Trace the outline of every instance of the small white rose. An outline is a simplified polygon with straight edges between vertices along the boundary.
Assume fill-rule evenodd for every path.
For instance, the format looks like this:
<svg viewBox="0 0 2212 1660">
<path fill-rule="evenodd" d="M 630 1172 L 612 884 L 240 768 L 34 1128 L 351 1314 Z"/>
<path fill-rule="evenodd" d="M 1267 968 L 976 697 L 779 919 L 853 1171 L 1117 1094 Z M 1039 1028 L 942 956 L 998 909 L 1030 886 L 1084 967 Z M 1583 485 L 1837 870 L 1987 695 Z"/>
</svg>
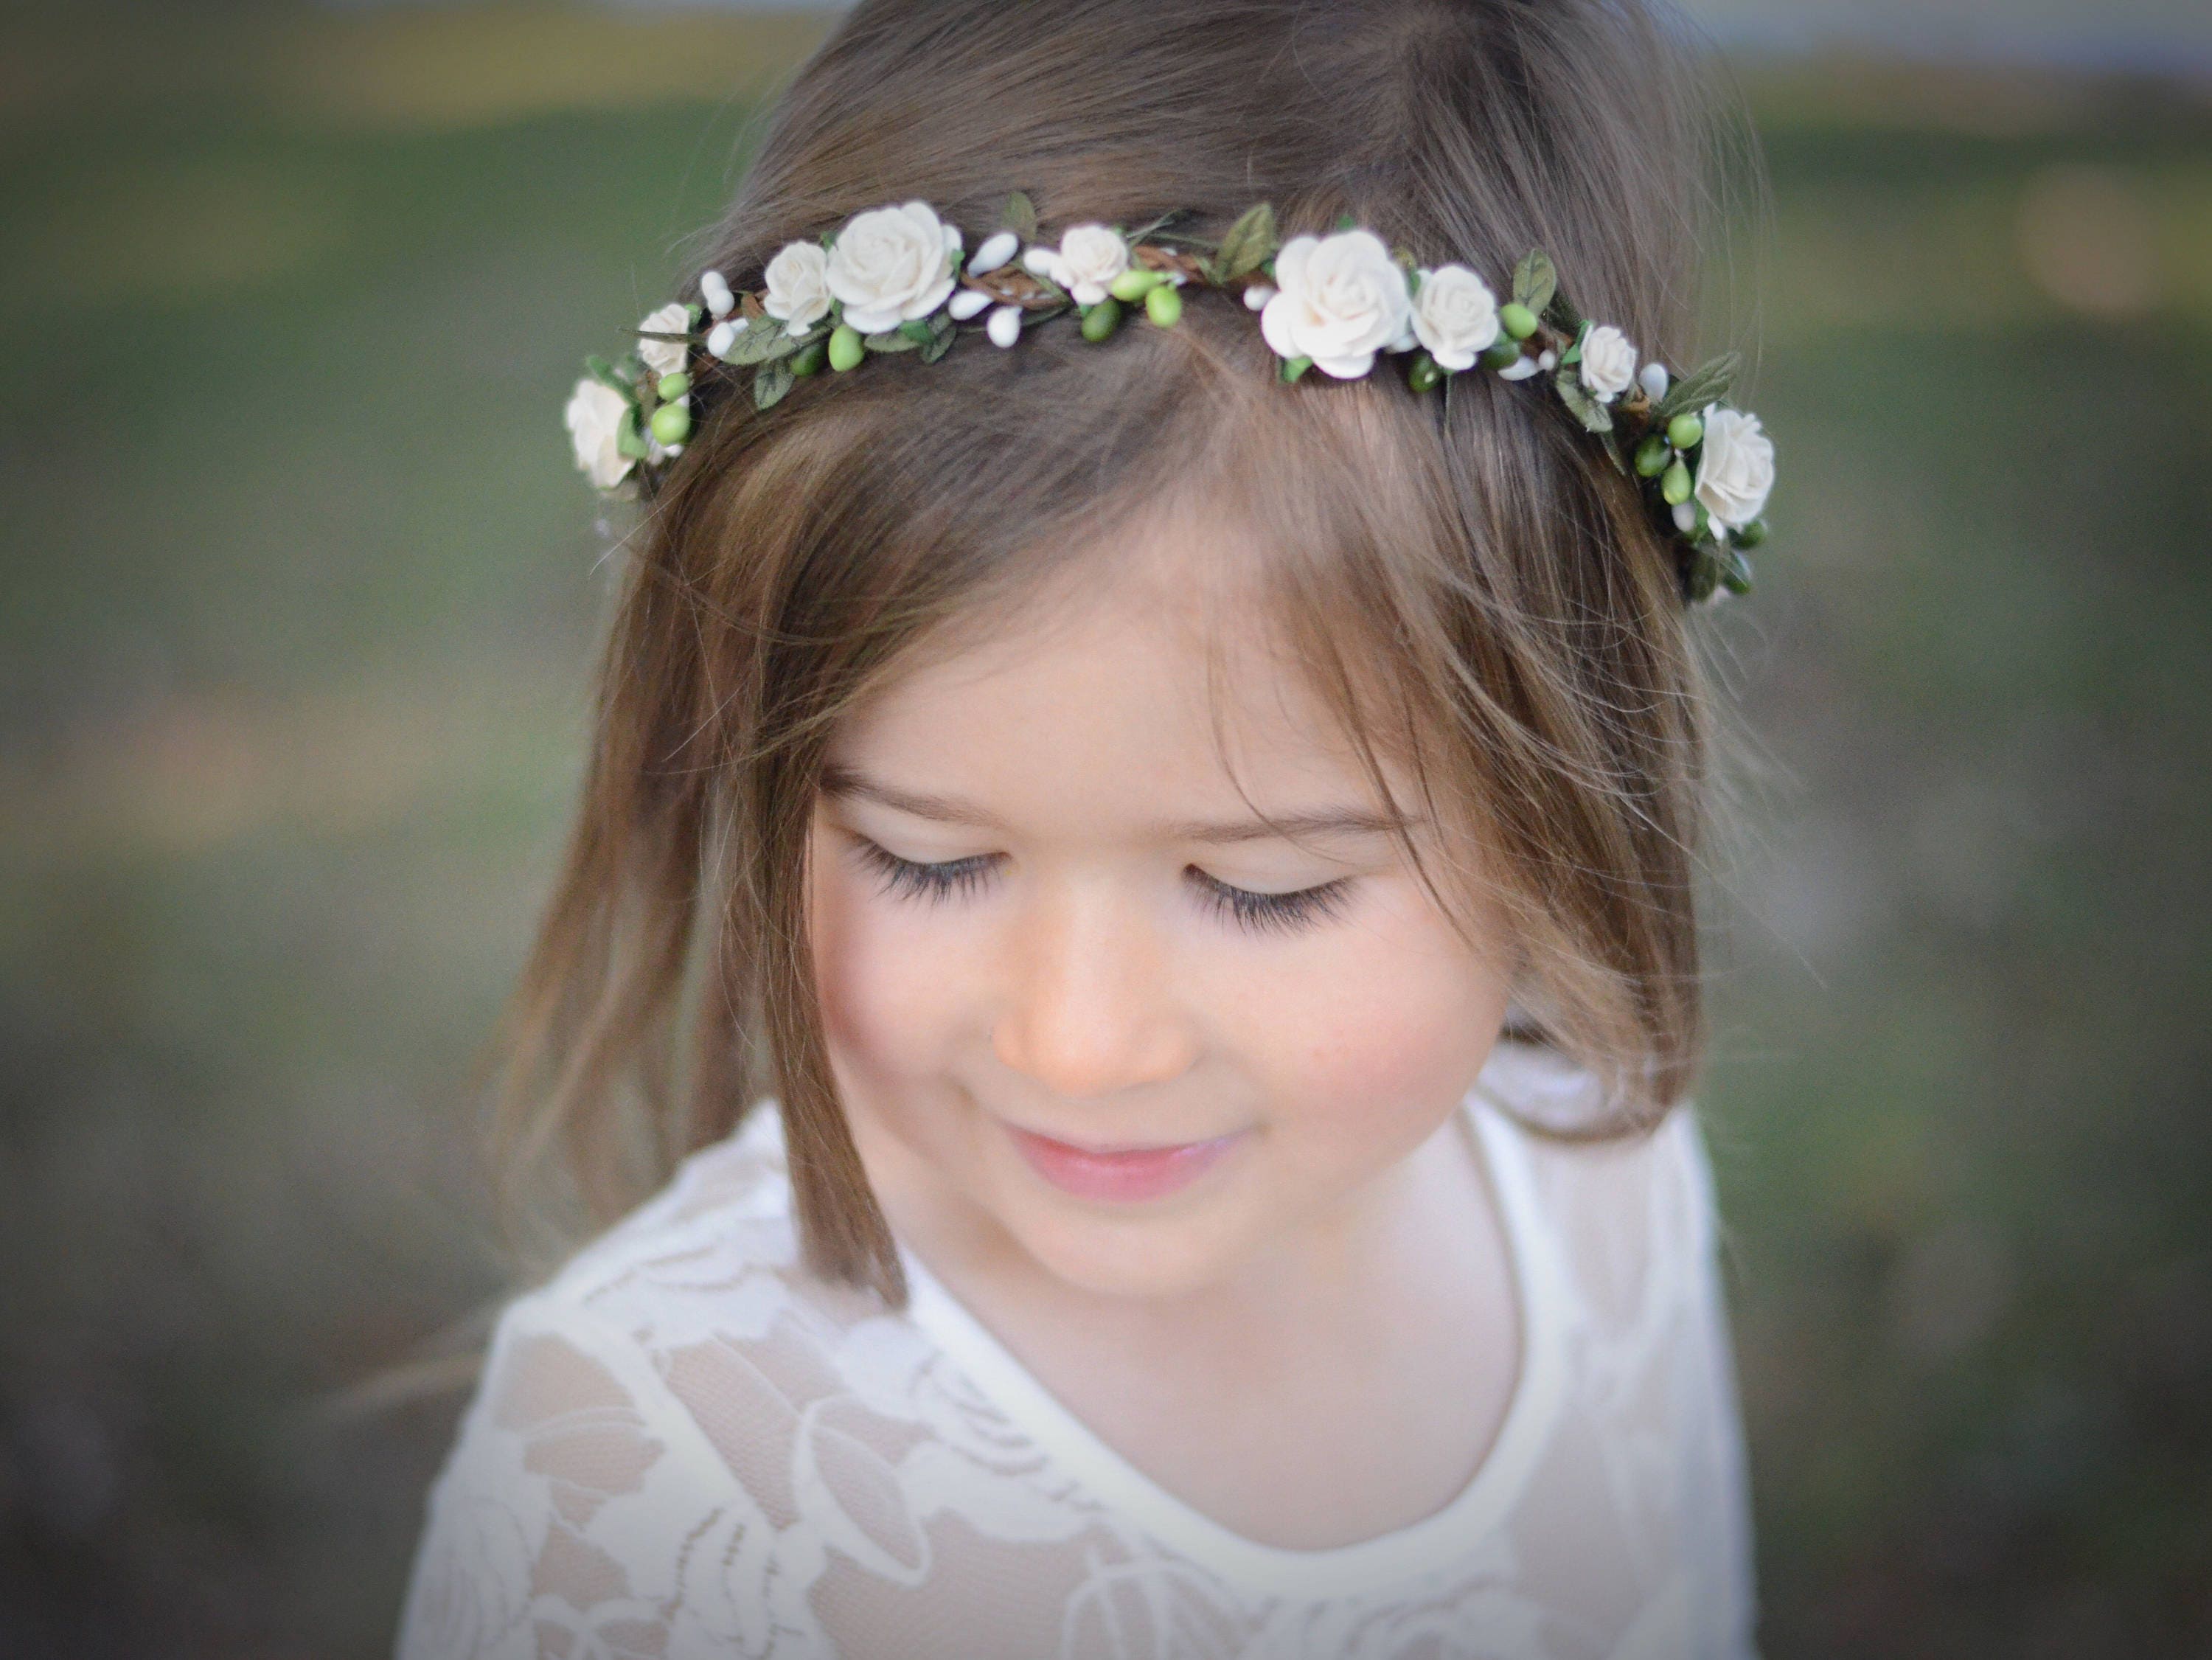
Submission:
<svg viewBox="0 0 2212 1660">
<path fill-rule="evenodd" d="M 832 297 L 826 281 L 829 255 L 817 243 L 795 240 L 785 246 L 769 263 L 765 271 L 767 294 L 763 304 L 768 314 L 785 322 L 789 336 L 802 335 L 829 312 Z"/>
<path fill-rule="evenodd" d="M 1695 494 L 1711 518 L 1735 527 L 1747 525 L 1760 514 L 1775 479 L 1775 460 L 1772 442 L 1762 431 L 1758 416 L 1717 405 L 1709 408 L 1705 417 L 1705 434 L 1700 448 Z"/>
<path fill-rule="evenodd" d="M 1108 297 L 1109 285 L 1131 265 L 1129 249 L 1124 239 L 1109 227 L 1095 222 L 1073 226 L 1064 233 L 1054 262 L 1052 277 L 1079 305 L 1096 305 Z"/>
<path fill-rule="evenodd" d="M 1420 283 L 1413 301 L 1412 325 L 1416 337 L 1441 368 L 1455 372 L 1471 368 L 1479 354 L 1494 343 L 1498 334 L 1498 302 L 1493 293 L 1472 270 L 1454 263 L 1422 272 Z"/>
<path fill-rule="evenodd" d="M 571 435 L 576 465 L 599 489 L 611 489 L 632 470 L 633 459 L 620 453 L 617 440 L 629 404 L 619 392 L 593 378 L 580 379 L 564 412 L 565 424 Z"/>
<path fill-rule="evenodd" d="M 640 358 L 656 376 L 684 370 L 690 349 L 684 342 L 639 339 L 637 349 Z M 683 304 L 672 302 L 644 318 L 638 325 L 641 332 L 683 334 L 690 331 L 690 313 Z"/>
<path fill-rule="evenodd" d="M 702 296 L 710 314 L 718 319 L 726 317 L 735 307 L 735 298 L 720 271 L 710 269 L 703 272 L 701 277 Z"/>
<path fill-rule="evenodd" d="M 908 320 L 921 319 L 943 303 L 955 287 L 952 258 L 961 246 L 960 232 L 943 223 L 929 204 L 917 200 L 857 214 L 838 232 L 827 259 L 825 278 L 828 292 L 844 305 L 844 321 L 864 334 L 886 331 Z"/>
<path fill-rule="evenodd" d="M 1296 236 L 1280 248 L 1274 258 L 1274 280 L 1279 291 L 1261 311 L 1262 332 L 1271 349 L 1282 358 L 1310 357 L 1316 367 L 1335 378 L 1356 378 L 1370 372 L 1376 354 L 1405 335 L 1413 309 L 1404 272 L 1374 232 L 1356 228 L 1324 237 Z"/>
<path fill-rule="evenodd" d="M 1610 402 L 1634 383 L 1637 369 L 1637 351 L 1619 328 L 1610 325 L 1594 327 L 1585 338 L 1579 366 L 1581 383 L 1601 403 Z"/>
</svg>

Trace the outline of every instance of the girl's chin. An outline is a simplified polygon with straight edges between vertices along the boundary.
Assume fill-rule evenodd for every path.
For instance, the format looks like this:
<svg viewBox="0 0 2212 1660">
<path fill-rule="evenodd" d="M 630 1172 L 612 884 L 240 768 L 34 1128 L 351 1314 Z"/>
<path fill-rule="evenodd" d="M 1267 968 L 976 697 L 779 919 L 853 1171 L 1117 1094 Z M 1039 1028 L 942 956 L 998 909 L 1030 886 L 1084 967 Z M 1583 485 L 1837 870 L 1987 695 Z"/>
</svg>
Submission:
<svg viewBox="0 0 2212 1660">
<path fill-rule="evenodd" d="M 1170 1298 L 1199 1292 L 1222 1282 L 1254 1254 L 1255 1243 L 1230 1194 L 1208 1194 L 1203 1201 L 1155 1212 L 1136 1207 L 1101 1208 L 1050 1192 L 1039 1193 L 1033 1183 L 1029 1193 L 1001 1212 L 1001 1220 L 1037 1268 L 1066 1286 L 1105 1297 Z"/>
</svg>

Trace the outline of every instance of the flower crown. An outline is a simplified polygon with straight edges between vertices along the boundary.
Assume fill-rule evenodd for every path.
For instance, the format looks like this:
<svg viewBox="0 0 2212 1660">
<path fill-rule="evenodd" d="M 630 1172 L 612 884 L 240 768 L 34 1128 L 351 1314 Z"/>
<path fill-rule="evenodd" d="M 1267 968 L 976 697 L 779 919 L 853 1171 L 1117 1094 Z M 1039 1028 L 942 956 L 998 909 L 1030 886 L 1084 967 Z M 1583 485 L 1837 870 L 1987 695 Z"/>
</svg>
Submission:
<svg viewBox="0 0 2212 1660">
<path fill-rule="evenodd" d="M 1217 244 L 1169 229 L 1174 212 L 1133 231 L 1088 222 L 1066 229 L 1056 247 L 1036 242 L 1037 218 L 1026 195 L 1011 196 L 1001 226 L 968 256 L 961 232 L 921 200 L 860 212 L 817 241 L 791 241 L 765 267 L 763 291 L 735 293 L 719 271 L 702 274 L 700 304 L 670 303 L 641 320 L 635 349 L 616 363 L 592 356 L 565 411 L 578 465 L 602 491 L 627 495 L 680 453 L 693 428 L 692 392 L 701 376 L 749 367 L 756 409 L 773 407 L 800 376 L 854 369 L 870 354 L 912 352 L 933 363 L 975 323 L 994 345 L 1011 349 L 1024 331 L 1072 308 L 1085 340 L 1104 343 L 1138 307 L 1153 326 L 1176 325 L 1189 285 L 1234 291 L 1255 312 L 1285 383 L 1316 369 L 1338 380 L 1364 376 L 1384 352 L 1407 357 L 1407 384 L 1424 394 L 1480 366 L 1510 381 L 1542 375 L 1623 474 L 1638 478 L 1656 527 L 1679 546 L 1685 598 L 1696 601 L 1748 591 L 1752 572 L 1744 551 L 1765 538 L 1763 509 L 1774 477 L 1773 446 L 1755 416 L 1722 404 L 1739 362 L 1731 352 L 1679 379 L 1656 360 L 1643 362 L 1620 328 L 1582 319 L 1560 293 L 1551 258 L 1536 249 L 1519 261 L 1504 304 L 1472 269 L 1456 263 L 1426 268 L 1345 216 L 1332 234 L 1279 239 L 1271 204 L 1246 211 Z"/>
</svg>

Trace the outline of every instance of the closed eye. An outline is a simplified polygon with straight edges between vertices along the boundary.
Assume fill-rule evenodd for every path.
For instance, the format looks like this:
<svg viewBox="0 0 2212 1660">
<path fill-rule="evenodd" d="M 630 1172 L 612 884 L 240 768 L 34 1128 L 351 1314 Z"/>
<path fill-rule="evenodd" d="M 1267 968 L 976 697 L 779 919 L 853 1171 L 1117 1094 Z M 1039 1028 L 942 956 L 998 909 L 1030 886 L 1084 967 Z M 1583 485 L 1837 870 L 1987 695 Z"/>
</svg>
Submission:
<svg viewBox="0 0 2212 1660">
<path fill-rule="evenodd" d="M 869 840 L 855 837 L 854 848 L 858 857 L 878 876 L 884 893 L 934 902 L 969 894 L 988 880 L 999 855 L 981 854 L 958 860 L 933 863 L 912 861 L 898 857 Z"/>
<path fill-rule="evenodd" d="M 1287 933 L 1317 925 L 1341 914 L 1352 879 L 1341 878 L 1304 889 L 1279 894 L 1258 893 L 1225 884 L 1194 866 L 1187 872 L 1205 904 L 1216 914 L 1249 933 Z"/>
</svg>

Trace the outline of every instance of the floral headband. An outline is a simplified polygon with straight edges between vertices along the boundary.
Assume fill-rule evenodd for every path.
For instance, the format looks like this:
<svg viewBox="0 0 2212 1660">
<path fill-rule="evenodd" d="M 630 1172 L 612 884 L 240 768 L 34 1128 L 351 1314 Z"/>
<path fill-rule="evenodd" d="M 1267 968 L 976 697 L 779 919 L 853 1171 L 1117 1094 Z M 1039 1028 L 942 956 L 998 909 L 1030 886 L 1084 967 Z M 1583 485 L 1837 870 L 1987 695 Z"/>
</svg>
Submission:
<svg viewBox="0 0 2212 1660">
<path fill-rule="evenodd" d="M 1255 312 L 1285 383 L 1316 368 L 1338 380 L 1367 375 L 1382 352 L 1407 356 L 1407 384 L 1424 394 L 1480 366 L 1510 381 L 1542 375 L 1623 474 L 1638 478 L 1656 526 L 1681 549 L 1684 597 L 1696 601 L 1748 591 L 1752 572 L 1744 551 L 1763 541 L 1775 457 L 1757 417 L 1722 404 L 1739 363 L 1731 352 L 1677 380 L 1656 360 L 1643 362 L 1620 328 L 1583 319 L 1560 295 L 1552 259 L 1538 249 L 1519 262 L 1504 304 L 1473 270 L 1455 263 L 1425 269 L 1345 216 L 1332 234 L 1279 240 L 1271 204 L 1253 207 L 1216 243 L 1169 230 L 1170 213 L 1133 232 L 1091 222 L 1066 228 L 1056 247 L 1041 244 L 1030 198 L 1011 196 L 1001 227 L 967 256 L 961 232 L 921 200 L 857 213 L 838 231 L 785 246 L 765 267 L 763 292 L 733 292 L 720 272 L 708 270 L 698 283 L 704 306 L 673 302 L 641 320 L 635 349 L 616 363 L 592 356 L 565 411 L 578 465 L 602 491 L 627 495 L 680 453 L 692 429 L 691 395 L 698 375 L 749 367 L 755 408 L 771 408 L 800 376 L 854 369 L 870 354 L 911 352 L 933 363 L 974 323 L 997 347 L 1012 348 L 1024 331 L 1073 308 L 1085 339 L 1103 343 L 1136 307 L 1157 327 L 1176 325 L 1188 285 L 1234 291 Z"/>
</svg>

